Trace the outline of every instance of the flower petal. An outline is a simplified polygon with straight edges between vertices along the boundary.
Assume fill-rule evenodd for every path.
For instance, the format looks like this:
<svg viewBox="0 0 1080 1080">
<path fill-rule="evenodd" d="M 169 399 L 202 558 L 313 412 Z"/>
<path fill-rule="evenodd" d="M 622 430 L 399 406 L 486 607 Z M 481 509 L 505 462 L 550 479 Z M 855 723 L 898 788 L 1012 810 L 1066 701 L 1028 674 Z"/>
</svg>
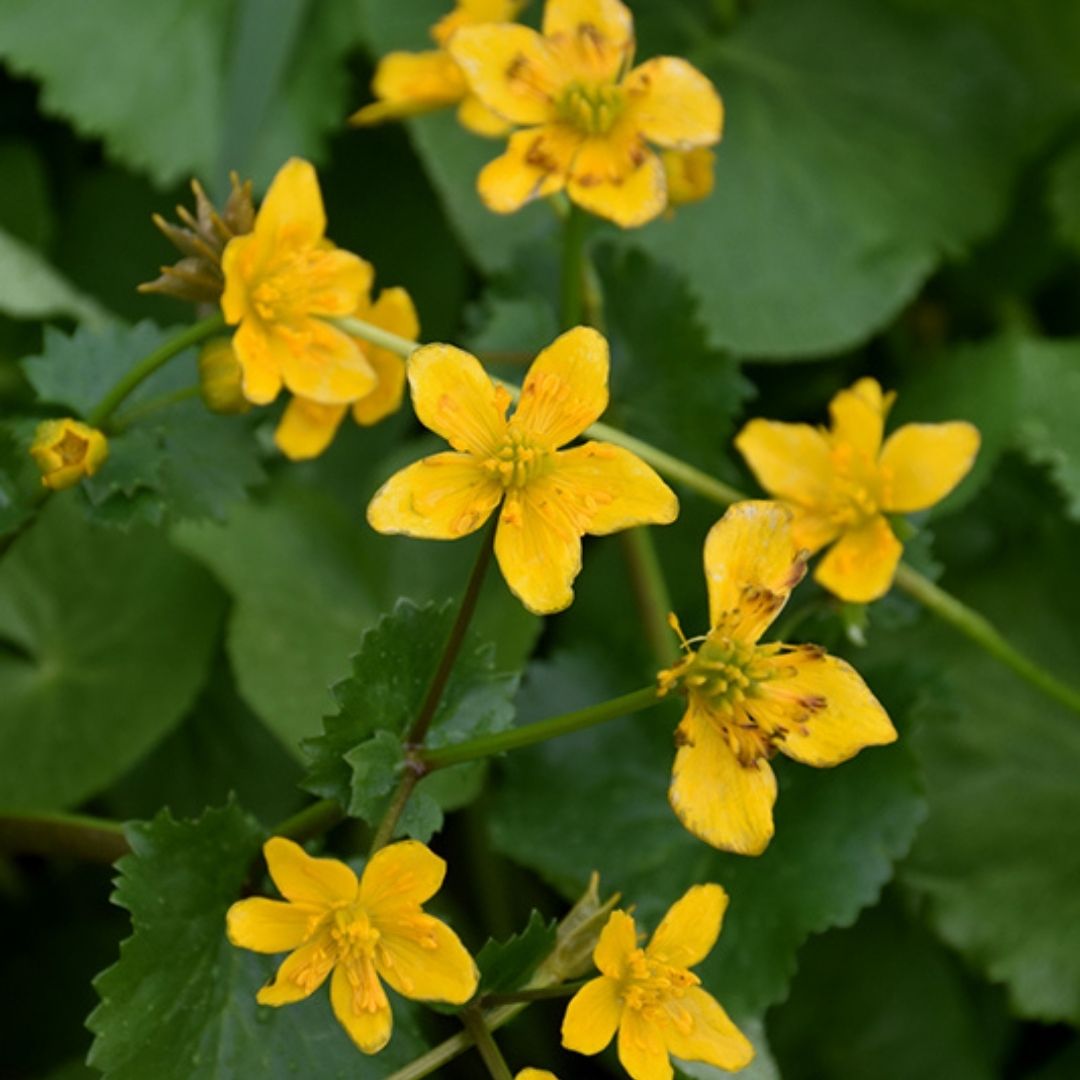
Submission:
<svg viewBox="0 0 1080 1080">
<path fill-rule="evenodd" d="M 540 615 L 555 613 L 569 607 L 573 600 L 572 583 L 581 569 L 581 546 L 582 524 L 576 504 L 561 492 L 554 478 L 550 476 L 530 482 L 525 488 L 508 492 L 500 517 L 495 538 L 495 555 L 508 586 L 529 610 Z"/>
<path fill-rule="evenodd" d="M 715 628 L 722 626 L 726 632 L 743 640 L 756 641 L 786 603 L 791 591 L 805 575 L 805 558 L 793 539 L 790 510 L 778 502 L 750 500 L 733 504 L 709 532 L 704 546 L 704 561 L 709 597 L 710 625 Z"/>
<path fill-rule="evenodd" d="M 292 902 L 320 905 L 324 907 L 354 901 L 359 885 L 355 874 L 344 862 L 330 858 L 313 858 L 300 845 L 286 838 L 274 836 L 263 845 L 264 856 L 272 879 L 283 896 Z"/>
<path fill-rule="evenodd" d="M 716 848 L 747 855 L 758 855 L 765 849 L 774 832 L 772 810 L 776 794 L 776 781 L 768 762 L 763 759 L 744 766 L 732 751 L 717 723 L 692 700 L 678 730 L 679 749 L 676 755 L 668 799 L 683 825 L 693 834 Z"/>
<path fill-rule="evenodd" d="M 254 404 L 260 405 L 272 402 L 280 392 L 282 381 L 276 352 L 277 344 L 268 331 L 268 327 L 256 318 L 244 318 L 233 338 L 234 351 L 242 367 L 242 391 L 245 398 Z"/>
<path fill-rule="evenodd" d="M 319 316 L 332 317 L 351 315 L 368 295 L 374 279 L 374 268 L 369 262 L 350 252 L 332 247 L 320 246 L 310 252 L 291 269 L 288 275 L 279 275 L 294 289 L 306 313 Z"/>
<path fill-rule="evenodd" d="M 619 0 L 547 0 L 544 10 L 542 29 L 545 37 L 552 37 L 560 35 L 582 37 L 589 39 L 602 39 L 603 43 L 617 51 L 618 61 L 609 74 L 613 77 L 621 65 L 622 55 L 632 51 L 634 40 L 634 26 L 631 11 Z"/>
<path fill-rule="evenodd" d="M 259 1004 L 277 1007 L 305 999 L 321 986 L 333 967 L 335 954 L 330 946 L 329 935 L 324 932 L 311 941 L 292 952 L 279 966 L 271 981 L 258 991 L 256 999 Z"/>
<path fill-rule="evenodd" d="M 884 745 L 895 741 L 897 734 L 885 710 L 856 671 L 845 661 L 827 654 L 815 646 L 797 646 L 775 656 L 770 662 L 781 677 L 760 684 L 761 698 L 748 702 L 748 710 L 756 717 L 763 712 L 768 723 L 782 725 L 787 733 L 779 747 L 786 755 L 805 764 L 819 767 L 832 766 L 848 760 L 866 746 Z"/>
<path fill-rule="evenodd" d="M 402 534 L 425 539 L 457 539 L 472 533 L 484 523 L 503 496 L 503 486 L 470 454 L 446 452 L 424 458 L 393 475 L 374 495 L 367 509 L 367 519 L 372 528 L 383 534 Z"/>
<path fill-rule="evenodd" d="M 624 910 L 615 910 L 610 915 L 601 932 L 593 954 L 593 960 L 601 974 L 616 980 L 620 979 L 624 974 L 629 956 L 638 948 L 638 938 L 636 926 L 632 916 Z"/>
<path fill-rule="evenodd" d="M 339 964 L 335 970 L 331 984 L 330 998 L 334 1014 L 358 1048 L 366 1054 L 374 1054 L 384 1048 L 389 1041 L 392 1031 L 392 1014 L 388 1000 L 369 962 L 363 964 L 357 963 Z"/>
<path fill-rule="evenodd" d="M 575 158 L 567 193 L 574 202 L 583 208 L 624 228 L 638 227 L 659 216 L 667 206 L 667 192 L 665 172 L 659 157 L 652 151 L 642 148 L 635 154 L 636 162 L 630 172 L 623 169 L 621 155 L 599 139 L 593 139 Z"/>
<path fill-rule="evenodd" d="M 826 511 L 820 511 L 816 508 L 806 508 L 794 503 L 785 503 L 792 511 L 792 535 L 797 546 L 811 555 L 820 550 L 839 536 L 841 529 L 834 516 Z"/>
<path fill-rule="evenodd" d="M 363 126 L 415 115 L 452 104 L 461 100 L 467 92 L 467 85 L 461 70 L 452 58 L 440 49 L 416 53 L 406 52 L 390 52 L 379 61 L 372 83 L 372 89 L 377 101 L 360 109 L 350 117 L 350 123 Z"/>
<path fill-rule="evenodd" d="M 735 444 L 759 483 L 768 493 L 805 506 L 823 506 L 829 501 L 832 467 L 828 438 L 818 429 L 806 424 L 793 424 L 755 419 L 746 424 L 735 440 Z"/>
<path fill-rule="evenodd" d="M 254 232 L 259 247 L 286 248 L 306 248 L 316 244 L 325 236 L 326 218 L 315 168 L 308 161 L 295 157 L 290 159 L 278 170 L 261 204 L 255 219 Z"/>
<path fill-rule="evenodd" d="M 376 386 L 376 375 L 356 341 L 340 330 L 321 319 L 312 317 L 303 319 L 294 324 L 276 323 L 268 324 L 268 338 L 285 386 L 295 394 L 323 404 L 347 404 L 370 393 Z"/>
<path fill-rule="evenodd" d="M 229 908 L 226 918 L 226 930 L 229 941 L 235 946 L 262 953 L 273 954 L 297 949 L 307 940 L 325 909 L 320 906 L 285 902 L 258 897 L 237 901 Z"/>
<path fill-rule="evenodd" d="M 716 884 L 694 885 L 677 901 L 672 905 L 655 931 L 647 949 L 649 956 L 672 966 L 685 969 L 700 963 L 712 949 L 719 935 L 728 897 L 724 889 Z"/>
<path fill-rule="evenodd" d="M 346 405 L 325 405 L 294 396 L 285 410 L 274 433 L 274 441 L 283 454 L 291 460 L 307 460 L 318 456 L 329 446 L 347 410 Z"/>
<path fill-rule="evenodd" d="M 480 136 L 490 138 L 498 138 L 509 134 L 513 127 L 496 113 L 490 109 L 474 94 L 468 92 L 458 106 L 457 115 L 458 122 L 469 131 Z"/>
<path fill-rule="evenodd" d="M 563 189 L 571 163 L 581 143 L 581 136 L 569 128 L 554 123 L 513 133 L 510 137 L 505 153 L 485 166 L 477 178 L 477 189 L 486 206 L 495 213 L 513 213 L 532 200 L 550 195 Z"/>
<path fill-rule="evenodd" d="M 715 144 L 721 136 L 723 113 L 721 100 L 711 81 L 694 66 L 682 59 L 664 56 L 652 59 L 638 66 L 628 74 L 623 84 L 628 96 L 628 107 L 634 124 L 647 139 L 663 147 L 684 150 Z"/>
<path fill-rule="evenodd" d="M 691 987 L 683 998 L 669 1004 L 670 1023 L 666 1030 L 667 1047 L 674 1056 L 687 1061 L 701 1061 L 728 1071 L 737 1071 L 748 1065 L 755 1055 L 754 1047 L 730 1019 L 726 1012 L 712 996 L 699 987 Z"/>
<path fill-rule="evenodd" d="M 666 150 L 660 155 L 665 173 L 669 208 L 704 200 L 712 193 L 715 183 L 715 152 L 704 146 L 685 151 Z"/>
<path fill-rule="evenodd" d="M 465 351 L 449 345 L 433 344 L 417 350 L 410 357 L 407 370 L 415 411 L 421 423 L 447 440 L 455 449 L 486 457 L 496 453 L 505 440 L 508 396 L 494 384 L 477 359 Z"/>
<path fill-rule="evenodd" d="M 581 1054 L 592 1055 L 600 1052 L 610 1043 L 617 1030 L 622 1012 L 622 1004 L 618 996 L 618 983 L 612 978 L 601 976 L 591 980 L 571 998 L 562 1022 L 561 1033 L 562 1045 L 566 1048 Z"/>
<path fill-rule="evenodd" d="M 406 840 L 387 845 L 374 854 L 363 870 L 359 887 L 359 899 L 363 907 L 375 918 L 385 910 L 392 911 L 404 905 L 421 905 L 436 894 L 441 886 L 446 872 L 446 862 L 424 844 L 414 840 Z"/>
<path fill-rule="evenodd" d="M 979 430 L 969 423 L 958 421 L 938 424 L 909 424 L 898 429 L 886 441 L 880 460 L 883 489 L 883 509 L 894 512 L 910 512 L 922 510 L 937 503 L 953 490 L 967 474 L 973 464 L 980 445 Z"/>
<path fill-rule="evenodd" d="M 376 375 L 377 383 L 373 391 L 353 404 L 352 412 L 357 423 L 367 426 L 376 423 L 399 408 L 403 397 L 406 371 L 405 363 L 397 353 L 365 342 L 362 347 L 369 362 Z M 413 301 L 405 289 L 394 287 L 382 290 L 376 302 L 360 316 L 376 326 L 410 340 L 419 337 L 419 321 Z"/>
<path fill-rule="evenodd" d="M 452 929 L 437 918 L 423 913 L 401 914 L 389 921 L 372 918 L 382 935 L 376 955 L 376 963 L 380 976 L 395 990 L 409 999 L 463 1004 L 473 996 L 478 984 L 478 970 L 471 956 Z"/>
<path fill-rule="evenodd" d="M 853 447 L 872 460 L 876 458 L 880 449 L 886 414 L 894 398 L 894 394 L 884 395 L 880 385 L 874 378 L 862 378 L 849 388 L 841 391 L 830 402 L 829 409 L 832 420 L 832 440 L 834 444 Z"/>
<path fill-rule="evenodd" d="M 592 535 L 605 535 L 638 525 L 671 523 L 678 515 L 679 504 L 676 496 L 648 464 L 626 449 L 602 442 L 589 442 L 581 446 L 557 453 L 553 477 L 556 483 L 567 487 L 567 495 L 576 499 L 582 510 L 586 532 Z"/>
<path fill-rule="evenodd" d="M 554 117 L 553 98 L 566 80 L 566 73 L 562 71 L 550 46 L 537 32 L 526 26 L 509 24 L 485 24 L 459 29 L 450 40 L 447 49 L 465 76 L 470 90 L 488 108 L 508 122 L 523 125 L 543 124 Z"/>
<path fill-rule="evenodd" d="M 858 528 L 845 532 L 826 554 L 817 567 L 814 576 L 821 585 L 840 598 L 849 602 L 867 603 L 884 595 L 890 588 L 903 549 L 884 516 L 877 515 Z"/>
<path fill-rule="evenodd" d="M 660 1024 L 636 1010 L 624 1009 L 618 1032 L 618 1055 L 620 1063 L 633 1080 L 671 1080 L 674 1075 Z"/>
<path fill-rule="evenodd" d="M 514 415 L 515 424 L 533 439 L 551 448 L 562 446 L 579 435 L 602 415 L 608 404 L 609 347 L 603 335 L 589 327 L 579 326 L 562 334 L 538 354 L 525 377 L 519 402 Z"/>
</svg>

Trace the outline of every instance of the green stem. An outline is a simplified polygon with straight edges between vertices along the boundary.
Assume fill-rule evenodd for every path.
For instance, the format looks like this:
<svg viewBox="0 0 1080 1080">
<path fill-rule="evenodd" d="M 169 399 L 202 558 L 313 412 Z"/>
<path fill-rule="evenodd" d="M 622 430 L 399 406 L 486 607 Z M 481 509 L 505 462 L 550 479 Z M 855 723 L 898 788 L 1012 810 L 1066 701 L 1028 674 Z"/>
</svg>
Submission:
<svg viewBox="0 0 1080 1080">
<path fill-rule="evenodd" d="M 679 649 L 667 621 L 668 614 L 672 609 L 669 592 L 652 535 L 647 528 L 634 528 L 621 533 L 619 537 L 630 574 L 632 588 L 650 650 L 656 662 L 663 667 L 670 666 L 678 657 Z"/>
<path fill-rule="evenodd" d="M 110 427 L 113 432 L 120 432 L 127 429 L 134 422 L 165 408 L 200 396 L 201 388 L 197 385 L 178 389 L 151 399 L 125 412 L 115 419 Z"/>
<path fill-rule="evenodd" d="M 653 685 L 602 703 L 509 730 L 488 735 L 454 745 L 418 752 L 417 757 L 426 770 L 430 771 L 518 749 L 577 731 L 648 708 L 658 700 L 658 689 Z"/>
<path fill-rule="evenodd" d="M 531 1003 L 537 1001 L 556 999 L 572 996 L 592 980 L 584 979 L 578 981 L 549 986 L 504 993 L 496 993 L 484 995 L 482 1001 L 485 1006 L 492 1006 L 517 1003 Z"/>
<path fill-rule="evenodd" d="M 327 798 L 315 802 L 280 822 L 270 830 L 273 835 L 286 837 L 301 843 L 325 832 L 344 818 L 344 811 L 337 800 Z"/>
<path fill-rule="evenodd" d="M 563 223 L 563 235 L 560 289 L 560 323 L 564 330 L 577 326 L 583 321 L 586 279 L 585 260 L 585 239 L 588 222 L 588 216 L 576 205 L 571 205 Z"/>
<path fill-rule="evenodd" d="M 405 338 L 364 321 L 353 317 L 340 317 L 327 320 L 348 334 L 387 350 L 406 359 L 415 351 L 422 347 L 421 343 Z"/>
<path fill-rule="evenodd" d="M 513 1080 L 513 1076 L 488 1026 L 483 1013 L 477 1007 L 467 1007 L 460 1015 L 467 1032 L 471 1037 L 493 1080 Z"/>
<path fill-rule="evenodd" d="M 937 616 L 952 626 L 1032 685 L 1075 712 L 1080 713 L 1080 693 L 1065 684 L 1013 648 L 988 620 L 905 563 L 900 563 L 896 576 L 896 584 Z"/>
<path fill-rule="evenodd" d="M 407 767 L 402 779 L 394 791 L 389 804 L 378 824 L 369 849 L 369 856 L 380 850 L 392 841 L 397 825 L 420 778 L 419 774 L 412 768 Z"/>
<path fill-rule="evenodd" d="M 0 815 L 0 850 L 18 853 L 30 853 L 53 856 L 66 856 L 111 864 L 130 850 L 122 824 L 109 820 L 80 815 L 60 813 L 27 813 Z"/>
<path fill-rule="evenodd" d="M 218 313 L 193 325 L 142 359 L 119 380 L 91 412 L 86 420 L 93 427 L 102 427 L 118 407 L 139 385 L 171 359 L 189 347 L 223 329 L 225 325 L 223 314 Z"/>
<path fill-rule="evenodd" d="M 385 1080 L 420 1080 L 434 1073 L 473 1045 L 473 1039 L 469 1033 L 461 1032 L 451 1037 L 391 1075 Z M 527 1003 L 520 1003 L 500 1007 L 484 1014 L 485 1025 L 489 1032 L 495 1031 L 519 1014 L 527 1007 Z"/>
</svg>

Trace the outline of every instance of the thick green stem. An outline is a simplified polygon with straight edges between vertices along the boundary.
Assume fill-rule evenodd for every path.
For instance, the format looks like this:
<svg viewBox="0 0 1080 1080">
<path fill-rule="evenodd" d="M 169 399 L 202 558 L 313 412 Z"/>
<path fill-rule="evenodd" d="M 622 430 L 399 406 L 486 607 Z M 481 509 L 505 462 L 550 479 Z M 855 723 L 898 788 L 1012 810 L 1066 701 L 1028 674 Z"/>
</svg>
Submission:
<svg viewBox="0 0 1080 1080">
<path fill-rule="evenodd" d="M 82 815 L 58 813 L 28 813 L 0 815 L 0 851 L 70 857 L 111 864 L 130 850 L 121 823 Z"/>
<path fill-rule="evenodd" d="M 325 832 L 344 818 L 344 810 L 336 800 L 327 798 L 317 801 L 274 826 L 271 831 L 273 835 L 286 837 L 301 843 Z"/>
<path fill-rule="evenodd" d="M 219 313 L 192 325 L 141 360 L 118 381 L 86 418 L 91 426 L 100 427 L 108 420 L 123 401 L 146 379 L 174 357 L 186 349 L 223 329 L 225 325 L 223 316 Z"/>
<path fill-rule="evenodd" d="M 415 351 L 421 347 L 421 343 L 407 339 L 364 321 L 353 317 L 341 317 L 327 320 L 348 334 L 387 350 L 406 359 Z"/>
<path fill-rule="evenodd" d="M 514 1080 L 510 1069 L 493 1037 L 484 1015 L 478 1007 L 467 1007 L 460 1015 L 467 1032 L 471 1037 L 489 1073 L 494 1080 Z"/>
<path fill-rule="evenodd" d="M 585 259 L 585 239 L 588 222 L 588 216 L 575 205 L 571 205 L 563 223 L 563 235 L 560 289 L 560 323 L 564 330 L 577 326 L 583 321 L 586 280 Z"/>
<path fill-rule="evenodd" d="M 473 1039 L 469 1033 L 463 1032 L 449 1038 L 409 1064 L 391 1075 L 387 1080 L 419 1080 L 433 1074 L 473 1045 Z M 500 1007 L 484 1014 L 485 1025 L 489 1032 L 495 1031 L 527 1008 L 527 1003 L 518 1003 Z"/>
<path fill-rule="evenodd" d="M 1080 714 L 1080 693 L 1062 682 L 1013 648 L 986 618 L 943 590 L 907 564 L 901 563 L 896 573 L 896 584 L 944 621 L 948 623 L 1028 682 L 1055 700 Z"/>
<path fill-rule="evenodd" d="M 629 571 L 636 602 L 647 641 L 654 660 L 662 667 L 670 666 L 678 657 L 678 646 L 667 621 L 671 608 L 670 595 L 651 533 L 645 528 L 634 528 L 621 533 L 619 537 Z"/>
<path fill-rule="evenodd" d="M 564 735 L 631 714 L 655 704 L 658 698 L 658 687 L 650 686 L 602 703 L 506 731 L 484 736 L 455 745 L 417 752 L 417 759 L 429 771 L 483 758 L 521 748 Z"/>
</svg>

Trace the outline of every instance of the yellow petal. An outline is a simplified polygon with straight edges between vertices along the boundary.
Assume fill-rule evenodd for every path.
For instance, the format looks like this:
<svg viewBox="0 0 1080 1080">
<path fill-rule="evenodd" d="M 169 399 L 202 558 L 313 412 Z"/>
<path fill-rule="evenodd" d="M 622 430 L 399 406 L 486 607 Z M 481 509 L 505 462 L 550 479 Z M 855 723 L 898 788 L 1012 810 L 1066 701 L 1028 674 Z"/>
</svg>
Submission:
<svg viewBox="0 0 1080 1080">
<path fill-rule="evenodd" d="M 553 37 L 558 35 L 594 37 L 603 39 L 604 43 L 623 53 L 632 51 L 634 38 L 633 18 L 627 7 L 618 0 L 547 0 L 544 9 L 542 28 L 545 37 Z"/>
<path fill-rule="evenodd" d="M 638 525 L 671 523 L 677 517 L 679 506 L 676 496 L 650 466 L 626 449 L 606 443 L 589 442 L 583 445 L 557 454 L 552 479 L 555 484 L 566 489 L 566 497 L 574 499 L 580 508 L 583 531 L 593 535 L 605 535 Z"/>
<path fill-rule="evenodd" d="M 865 604 L 884 595 L 890 588 L 903 549 L 885 518 L 878 514 L 858 528 L 845 532 L 827 552 L 817 567 L 814 576 L 821 585 L 843 600 Z"/>
<path fill-rule="evenodd" d="M 714 884 L 693 885 L 668 911 L 654 933 L 647 949 L 649 956 L 675 967 L 688 968 L 700 963 L 712 949 L 719 935 L 723 917 L 729 898 L 721 886 Z"/>
<path fill-rule="evenodd" d="M 453 10 L 440 18 L 430 31 L 432 38 L 441 45 L 445 46 L 452 36 L 461 28 L 483 23 L 498 22 L 512 22 L 529 0 L 457 0 Z"/>
<path fill-rule="evenodd" d="M 883 492 L 883 508 L 893 512 L 911 512 L 925 509 L 940 501 L 959 484 L 973 465 L 980 443 L 979 431 L 969 423 L 958 421 L 938 424 L 910 424 L 901 427 L 888 438 L 882 451 L 880 462 Z"/>
<path fill-rule="evenodd" d="M 579 435 L 602 415 L 608 404 L 609 347 L 603 335 L 589 327 L 579 326 L 564 333 L 537 355 L 524 380 L 520 400 L 514 415 L 515 423 L 533 439 L 551 448 L 563 445 Z"/>
<path fill-rule="evenodd" d="M 571 998 L 562 1022 L 561 1033 L 562 1045 L 566 1048 L 581 1054 L 592 1055 L 600 1052 L 610 1043 L 617 1030 L 622 1012 L 622 1005 L 618 995 L 618 983 L 612 978 L 601 976 L 591 980 Z"/>
<path fill-rule="evenodd" d="M 350 117 L 351 122 L 362 125 L 387 119 L 407 116 L 452 104 L 461 100 L 467 91 L 465 79 L 458 66 L 451 57 L 440 49 L 418 53 L 394 52 L 387 54 L 379 61 L 372 83 L 372 90 L 378 101 L 374 107 L 369 106 Z"/>
<path fill-rule="evenodd" d="M 630 956 L 638 947 L 638 940 L 635 922 L 630 914 L 620 909 L 611 913 L 601 932 L 593 954 L 593 960 L 600 972 L 614 980 L 620 979 L 625 971 L 627 962 Z"/>
<path fill-rule="evenodd" d="M 530 1067 L 526 1067 L 515 1074 L 514 1080 L 558 1080 L 557 1076 L 548 1070 Z"/>
<path fill-rule="evenodd" d="M 278 953 L 296 949 L 306 941 L 325 909 L 319 906 L 291 903 L 257 897 L 238 901 L 229 908 L 226 919 L 227 936 L 232 945 L 262 953 Z"/>
<path fill-rule="evenodd" d="M 521 125 L 544 124 L 554 117 L 553 98 L 566 78 L 547 42 L 531 28 L 513 24 L 486 24 L 463 28 L 453 35 L 446 48 L 464 74 L 470 90 L 484 105 L 506 121 Z"/>
<path fill-rule="evenodd" d="M 516 132 L 510 137 L 505 153 L 482 168 L 477 181 L 478 191 L 486 206 L 495 213 L 513 213 L 532 200 L 553 194 L 564 187 L 571 162 L 581 142 L 581 135 L 561 125 L 551 124 Z"/>
<path fill-rule="evenodd" d="M 792 512 L 792 534 L 796 546 L 812 555 L 834 540 L 840 533 L 841 529 L 834 516 L 827 511 L 822 511 L 815 508 L 806 508 L 794 503 L 785 503 Z"/>
<path fill-rule="evenodd" d="M 532 481 L 526 488 L 509 491 L 500 515 L 495 538 L 495 555 L 507 585 L 529 610 L 536 614 L 550 614 L 566 609 L 573 601 L 572 583 L 581 569 L 581 521 L 574 501 L 565 497 L 552 476 Z"/>
<path fill-rule="evenodd" d="M 699 987 L 691 987 L 683 998 L 669 1001 L 668 1008 L 671 1021 L 665 1030 L 667 1045 L 670 1052 L 680 1059 L 705 1062 L 727 1071 L 737 1071 L 749 1064 L 755 1056 L 754 1047 L 730 1019 L 725 1011 L 711 995 Z"/>
<path fill-rule="evenodd" d="M 463 1004 L 473 996 L 478 985 L 478 970 L 472 958 L 455 933 L 444 922 L 425 914 L 415 914 L 387 922 L 373 918 L 373 922 L 381 932 L 380 947 L 376 953 L 376 963 L 379 974 L 397 992 L 410 999 Z"/>
<path fill-rule="evenodd" d="M 291 460 L 307 460 L 318 456 L 329 446 L 346 412 L 346 405 L 324 405 L 299 397 L 293 397 L 282 416 L 274 434 L 275 445 Z"/>
<path fill-rule="evenodd" d="M 723 112 L 721 100 L 710 80 L 687 61 L 671 57 L 659 57 L 641 64 L 629 73 L 623 84 L 628 96 L 627 107 L 638 130 L 650 141 L 664 147 L 685 150 L 714 144 L 719 140 L 722 128 Z"/>
<path fill-rule="evenodd" d="M 353 405 L 353 415 L 356 421 L 365 426 L 374 424 L 398 409 L 403 398 L 406 368 L 403 360 L 396 353 L 366 342 L 362 347 L 378 381 L 373 391 Z M 417 339 L 420 330 L 418 317 L 412 300 L 404 288 L 395 287 L 382 290 L 375 303 L 360 316 L 374 325 L 410 340 Z"/>
<path fill-rule="evenodd" d="M 717 848 L 746 855 L 758 855 L 765 849 L 773 834 L 772 809 L 776 794 L 776 781 L 768 762 L 762 758 L 749 766 L 741 764 L 731 749 L 717 723 L 692 700 L 678 730 L 680 747 L 676 754 L 668 800 L 683 825 L 697 837 Z"/>
<path fill-rule="evenodd" d="M 805 574 L 805 560 L 792 535 L 790 511 L 779 502 L 751 500 L 737 503 L 730 507 L 709 532 L 704 546 L 704 561 L 709 597 L 710 625 L 742 640 L 756 641 L 786 603 L 791 591 Z"/>
<path fill-rule="evenodd" d="M 417 416 L 424 425 L 444 438 L 456 449 L 485 457 L 495 455 L 505 440 L 508 396 L 497 388 L 475 357 L 451 345 L 433 344 L 417 350 L 410 357 L 407 368 L 413 403 Z"/>
<path fill-rule="evenodd" d="M 335 953 L 331 947 L 328 933 L 322 932 L 319 936 L 292 952 L 279 966 L 272 980 L 258 991 L 256 999 L 259 1004 L 276 1007 L 297 1002 L 309 996 L 322 985 L 333 966 Z"/>
<path fill-rule="evenodd" d="M 244 397 L 254 404 L 260 405 L 272 402 L 280 391 L 282 383 L 276 352 L 277 347 L 266 326 L 255 318 L 245 318 L 233 337 L 234 350 L 242 368 L 242 388 Z"/>
<path fill-rule="evenodd" d="M 292 902 L 328 906 L 352 902 L 357 895 L 358 885 L 356 875 L 344 862 L 330 858 L 315 858 L 307 854 L 299 844 L 283 837 L 271 837 L 263 846 L 264 856 L 272 879 L 283 896 Z"/>
<path fill-rule="evenodd" d="M 510 124 L 489 108 L 474 94 L 467 93 L 458 106 L 457 117 L 462 126 L 473 133 L 488 138 L 497 138 L 508 134 L 512 129 Z"/>
<path fill-rule="evenodd" d="M 288 160 L 279 170 L 272 181 L 256 216 L 254 232 L 258 245 L 273 249 L 311 247 L 318 243 L 325 233 L 326 221 L 322 198 L 315 169 L 309 162 L 295 157 Z"/>
<path fill-rule="evenodd" d="M 618 1032 L 618 1055 L 620 1063 L 633 1080 L 671 1080 L 674 1075 L 660 1024 L 636 1010 L 624 1009 Z"/>
<path fill-rule="evenodd" d="M 816 646 L 802 646 L 780 653 L 770 661 L 781 677 L 760 684 L 761 697 L 748 703 L 749 711 L 756 717 L 761 709 L 769 723 L 782 725 L 787 733 L 779 747 L 786 755 L 805 764 L 820 767 L 836 765 L 849 759 L 865 747 L 892 743 L 898 736 L 884 709 L 856 671 L 845 661 L 827 654 Z"/>
<path fill-rule="evenodd" d="M 348 404 L 370 393 L 376 385 L 376 376 L 364 353 L 353 338 L 319 318 L 307 318 L 294 325 L 275 323 L 268 326 L 268 339 L 284 385 L 295 394 L 323 404 Z"/>
<path fill-rule="evenodd" d="M 305 313 L 329 317 L 349 315 L 355 311 L 359 302 L 367 296 L 374 279 L 374 268 L 369 262 L 350 252 L 332 247 L 326 248 L 320 247 L 308 253 L 287 275 L 280 275 L 301 299 Z"/>
<path fill-rule="evenodd" d="M 595 166 L 602 155 L 592 154 L 575 158 L 572 175 L 566 190 L 569 196 L 579 206 L 624 228 L 638 227 L 659 216 L 667 206 L 667 193 L 664 169 L 659 157 L 650 150 L 641 149 L 637 155 L 638 162 L 630 173 L 621 173 L 616 165 L 603 171 Z"/>
<path fill-rule="evenodd" d="M 363 907 L 374 917 L 403 905 L 420 905 L 435 895 L 444 880 L 446 869 L 445 861 L 420 842 L 413 840 L 395 842 L 380 849 L 370 860 L 364 869 L 359 886 L 359 899 Z"/>
<path fill-rule="evenodd" d="M 807 424 L 792 424 L 755 419 L 746 424 L 735 440 L 735 444 L 760 485 L 769 493 L 805 506 L 823 506 L 829 501 L 832 472 L 829 443 L 820 430 Z"/>
<path fill-rule="evenodd" d="M 835 444 L 851 446 L 871 459 L 876 458 L 880 448 L 886 415 L 895 395 L 884 395 L 879 383 L 874 378 L 862 378 L 851 387 L 838 393 L 830 403 L 829 408 L 832 420 L 832 437 Z"/>
<path fill-rule="evenodd" d="M 675 207 L 703 200 L 710 195 L 714 187 L 715 152 L 705 147 L 699 147 L 686 151 L 666 150 L 660 155 L 665 174 L 669 207 Z"/>
<path fill-rule="evenodd" d="M 448 452 L 425 458 L 396 473 L 374 495 L 367 509 L 367 519 L 372 528 L 383 534 L 403 534 L 419 538 L 447 540 L 460 538 L 473 532 L 485 522 L 504 494 L 502 486 L 472 455 Z"/>
<path fill-rule="evenodd" d="M 369 962 L 341 963 L 334 971 L 330 994 L 333 1012 L 357 1047 L 366 1054 L 374 1054 L 384 1048 L 389 1041 L 392 1031 L 392 1013 L 386 996 Z"/>
</svg>

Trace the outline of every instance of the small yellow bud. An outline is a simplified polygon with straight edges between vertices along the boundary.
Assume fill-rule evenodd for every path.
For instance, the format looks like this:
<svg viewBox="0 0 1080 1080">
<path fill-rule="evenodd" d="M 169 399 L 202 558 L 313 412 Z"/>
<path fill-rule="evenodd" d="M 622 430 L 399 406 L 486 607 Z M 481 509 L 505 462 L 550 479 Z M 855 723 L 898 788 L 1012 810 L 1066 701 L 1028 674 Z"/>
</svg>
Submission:
<svg viewBox="0 0 1080 1080">
<path fill-rule="evenodd" d="M 247 412 L 252 404 L 244 397 L 242 387 L 242 368 L 233 348 L 231 338 L 222 337 L 213 339 L 201 348 L 198 362 L 201 397 L 209 410 L 223 414 L 239 414 Z"/>
<path fill-rule="evenodd" d="M 687 151 L 670 150 L 662 152 L 661 157 L 667 181 L 668 205 L 671 208 L 705 199 L 712 192 L 714 185 L 714 175 L 715 153 L 707 147 L 698 147 Z"/>
<path fill-rule="evenodd" d="M 72 418 L 44 421 L 38 425 L 30 452 L 42 474 L 42 485 L 53 490 L 60 490 L 73 486 L 86 477 L 95 474 L 108 455 L 108 444 L 105 435 L 100 431 Z"/>
</svg>

